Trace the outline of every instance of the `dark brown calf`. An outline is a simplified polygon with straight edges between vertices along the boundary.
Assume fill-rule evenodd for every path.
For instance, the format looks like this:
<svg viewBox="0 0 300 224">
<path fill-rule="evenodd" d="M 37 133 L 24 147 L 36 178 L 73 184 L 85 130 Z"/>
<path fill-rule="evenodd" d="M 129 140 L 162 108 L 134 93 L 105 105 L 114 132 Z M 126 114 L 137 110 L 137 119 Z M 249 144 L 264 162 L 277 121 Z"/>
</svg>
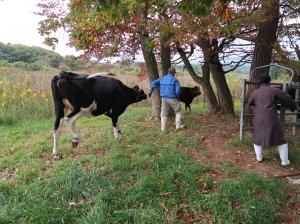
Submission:
<svg viewBox="0 0 300 224">
<path fill-rule="evenodd" d="M 192 88 L 190 87 L 181 87 L 180 101 L 184 103 L 185 103 L 185 109 L 186 111 L 188 107 L 190 112 L 191 112 L 191 108 L 190 105 L 195 97 L 202 94 L 201 93 L 200 88 L 197 86 L 196 86 Z"/>
</svg>

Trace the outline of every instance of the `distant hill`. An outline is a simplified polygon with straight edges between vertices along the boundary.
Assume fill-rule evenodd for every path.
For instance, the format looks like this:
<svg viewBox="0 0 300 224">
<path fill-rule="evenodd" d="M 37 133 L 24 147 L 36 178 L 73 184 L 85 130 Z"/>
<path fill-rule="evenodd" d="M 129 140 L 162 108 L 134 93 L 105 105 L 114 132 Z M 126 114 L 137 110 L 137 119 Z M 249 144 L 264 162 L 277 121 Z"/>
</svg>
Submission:
<svg viewBox="0 0 300 224">
<path fill-rule="evenodd" d="M 248 75 L 250 71 L 250 64 L 245 64 L 235 69 L 235 70 L 231 72 L 229 72 L 234 74 L 237 75 Z M 200 72 L 201 74 L 201 64 L 199 63 L 192 63 L 193 67 L 196 72 Z M 227 66 L 223 66 L 223 68 L 225 71 L 230 69 L 233 67 Z M 179 66 L 179 67 L 183 67 L 183 68 L 186 66 L 180 65 Z M 229 58 L 228 60 L 230 60 Z"/>
<path fill-rule="evenodd" d="M 33 46 L 32 47 L 24 45 L 16 44 L 5 44 L 0 42 L 0 67 L 15 67 L 27 70 L 34 71 L 54 69 L 68 70 L 75 71 L 80 71 L 88 69 L 89 63 L 83 61 L 78 59 L 74 56 L 70 55 L 64 57 L 57 53 L 53 51 L 39 47 Z M 138 73 L 140 69 L 139 65 L 133 62 L 131 66 L 125 66 L 118 62 L 110 64 L 111 63 L 105 63 L 93 65 L 96 72 L 98 71 L 123 70 L 121 71 L 117 71 L 117 73 L 121 72 Z M 245 65 L 238 68 L 234 71 L 235 74 L 240 75 L 249 74 L 250 65 Z M 200 64 L 192 64 L 196 72 L 202 71 L 201 70 Z M 183 69 L 184 65 L 177 65 Z M 232 60 L 236 58 L 230 58 L 227 60 Z M 230 69 L 225 67 L 225 70 Z M 109 68 L 105 68 L 108 66 L 109 64 Z"/>
<path fill-rule="evenodd" d="M 69 68 L 73 70 L 77 70 L 84 66 L 84 64 L 82 61 L 78 60 L 73 56 L 66 56 L 64 57 L 57 53 L 56 52 L 39 47 L 34 46 L 32 47 L 27 46 L 18 44 L 5 44 L 0 42 L 0 66 L 20 67 L 32 71 L 49 69 L 50 68 L 58 68 L 62 65 Z"/>
</svg>

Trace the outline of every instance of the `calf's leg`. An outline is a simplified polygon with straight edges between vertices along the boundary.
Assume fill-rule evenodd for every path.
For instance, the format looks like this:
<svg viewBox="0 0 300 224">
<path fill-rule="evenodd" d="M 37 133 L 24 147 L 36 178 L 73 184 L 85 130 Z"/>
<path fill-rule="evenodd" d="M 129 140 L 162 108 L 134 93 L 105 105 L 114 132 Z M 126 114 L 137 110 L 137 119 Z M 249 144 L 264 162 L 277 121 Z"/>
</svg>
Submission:
<svg viewBox="0 0 300 224">
<path fill-rule="evenodd" d="M 188 105 L 189 104 L 185 103 L 185 111 L 187 111 L 188 107 Z"/>
</svg>

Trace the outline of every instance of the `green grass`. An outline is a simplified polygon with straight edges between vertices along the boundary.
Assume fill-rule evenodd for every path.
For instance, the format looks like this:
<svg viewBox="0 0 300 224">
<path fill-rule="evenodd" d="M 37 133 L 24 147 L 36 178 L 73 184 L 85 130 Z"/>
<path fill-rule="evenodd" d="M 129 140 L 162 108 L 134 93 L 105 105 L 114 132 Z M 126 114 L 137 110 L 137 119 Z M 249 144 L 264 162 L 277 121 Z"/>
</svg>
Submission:
<svg viewBox="0 0 300 224">
<path fill-rule="evenodd" d="M 280 205 L 286 200 L 283 191 L 283 184 L 277 180 L 266 180 L 262 177 L 254 174 L 242 175 L 237 181 L 223 181 L 217 190 L 204 204 L 207 209 L 211 210 L 218 223 L 229 223 L 227 224 L 236 223 L 261 223 L 259 224 L 268 223 L 280 223 L 280 218 L 276 211 Z"/>
<path fill-rule="evenodd" d="M 252 141 L 250 136 L 244 136 L 242 141 L 240 141 L 239 135 L 238 137 L 234 137 L 231 141 L 227 143 L 227 147 L 235 150 L 249 150 L 247 151 L 253 150 Z"/>
<path fill-rule="evenodd" d="M 289 156 L 291 160 L 292 163 L 296 165 L 300 165 L 300 155 L 299 150 L 300 146 L 299 142 L 292 142 L 294 143 L 289 143 Z"/>
<path fill-rule="evenodd" d="M 234 182 L 223 181 L 219 186 L 214 186 L 213 178 L 210 174 L 215 167 L 209 163 L 195 161 L 184 153 L 181 149 L 188 148 L 199 148 L 199 142 L 191 137 L 186 129 L 177 133 L 171 130 L 164 134 L 160 134 L 159 121 L 148 121 L 147 116 L 150 112 L 150 107 L 136 107 L 130 106 L 120 118 L 119 122 L 123 137 L 120 141 L 116 141 L 113 137 L 110 119 L 103 116 L 90 119 L 83 118 L 79 120 L 77 125 L 81 135 L 81 141 L 75 153 L 71 150 L 71 135 L 64 130 L 59 143 L 63 158 L 60 162 L 51 160 L 52 146 L 52 119 L 33 120 L 29 122 L 19 121 L 12 125 L 1 126 L 0 138 L 5 140 L 0 142 L 0 173 L 9 172 L 13 175 L 8 181 L 0 180 L 0 223 L 18 223 L 22 224 L 43 223 L 150 223 L 186 223 L 188 219 L 197 221 L 197 217 L 210 217 L 202 221 L 208 223 L 213 220 L 217 223 L 280 223 L 278 208 L 286 206 L 282 183 L 275 180 L 269 180 L 255 174 L 247 174 L 235 171 L 227 167 L 227 172 L 233 175 Z M 185 119 L 186 124 L 194 129 L 201 128 L 201 124 L 193 124 L 193 120 Z M 194 106 L 192 116 L 203 112 L 202 106 Z"/>
</svg>

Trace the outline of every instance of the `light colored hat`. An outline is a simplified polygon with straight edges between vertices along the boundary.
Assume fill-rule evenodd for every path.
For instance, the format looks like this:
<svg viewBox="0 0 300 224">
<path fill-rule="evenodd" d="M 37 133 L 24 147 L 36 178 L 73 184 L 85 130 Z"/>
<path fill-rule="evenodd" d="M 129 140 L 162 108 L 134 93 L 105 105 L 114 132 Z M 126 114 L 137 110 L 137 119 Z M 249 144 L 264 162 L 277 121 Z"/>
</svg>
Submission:
<svg viewBox="0 0 300 224">
<path fill-rule="evenodd" d="M 170 67 L 168 70 L 169 75 L 170 74 L 174 74 L 173 75 L 176 73 L 176 69 L 174 67 Z"/>
</svg>

